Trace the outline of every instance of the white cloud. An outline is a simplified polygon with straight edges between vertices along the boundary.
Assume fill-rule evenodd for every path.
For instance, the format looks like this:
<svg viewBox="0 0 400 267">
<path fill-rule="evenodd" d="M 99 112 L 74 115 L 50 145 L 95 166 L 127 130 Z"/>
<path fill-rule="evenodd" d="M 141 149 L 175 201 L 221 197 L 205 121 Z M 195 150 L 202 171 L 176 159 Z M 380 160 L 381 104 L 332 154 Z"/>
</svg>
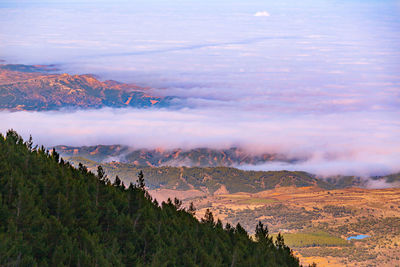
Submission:
<svg viewBox="0 0 400 267">
<path fill-rule="evenodd" d="M 276 163 L 250 167 L 266 170 L 278 169 L 303 170 L 322 175 L 342 174 L 363 176 L 385 174 L 400 171 L 400 125 L 398 121 L 399 113 L 387 113 L 383 114 L 359 112 L 350 112 L 342 114 L 310 115 L 299 114 L 281 115 L 261 112 L 257 110 L 238 110 L 233 107 L 206 107 L 208 108 L 174 110 L 138 109 L 118 109 L 82 110 L 74 112 L 0 112 L 0 133 L 13 128 L 26 138 L 32 133 L 35 142 L 48 146 L 61 144 L 70 145 L 124 144 L 137 148 L 158 148 L 171 149 L 180 147 L 186 149 L 201 147 L 219 148 L 240 147 L 254 154 L 265 152 L 286 154 L 291 157 L 297 157 L 305 159 L 302 163 L 294 164 Z"/>
<path fill-rule="evenodd" d="M 268 17 L 271 15 L 266 11 L 258 11 L 260 12 L 256 12 L 254 15 L 254 16 L 259 17 Z"/>
</svg>

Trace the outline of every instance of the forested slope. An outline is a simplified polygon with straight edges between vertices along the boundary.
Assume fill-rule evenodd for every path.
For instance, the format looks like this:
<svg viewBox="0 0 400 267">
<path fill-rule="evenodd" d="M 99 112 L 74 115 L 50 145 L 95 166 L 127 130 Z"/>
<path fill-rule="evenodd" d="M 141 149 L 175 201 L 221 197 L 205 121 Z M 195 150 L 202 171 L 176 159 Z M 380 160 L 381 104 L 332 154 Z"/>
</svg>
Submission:
<svg viewBox="0 0 400 267">
<path fill-rule="evenodd" d="M 25 142 L 15 131 L 9 131 L 5 137 L 0 134 L 0 266 L 7 266 L 299 266 L 298 261 L 284 243 L 282 237 L 273 243 L 266 228 L 261 223 L 257 226 L 256 235 L 257 242 L 252 241 L 245 230 L 239 224 L 235 227 L 228 225 L 224 227 L 220 222 L 215 222 L 211 213 L 207 213 L 205 218 L 200 222 L 193 217 L 193 210 L 184 211 L 179 200 L 171 201 L 160 205 L 151 199 L 144 188 L 141 179 L 136 185 L 132 184 L 127 188 L 121 184 L 119 178 L 112 185 L 100 167 L 97 176 L 90 172 L 82 165 L 76 169 L 60 158 L 56 152 L 50 153 L 43 148 L 32 148 L 31 141 Z"/>
</svg>

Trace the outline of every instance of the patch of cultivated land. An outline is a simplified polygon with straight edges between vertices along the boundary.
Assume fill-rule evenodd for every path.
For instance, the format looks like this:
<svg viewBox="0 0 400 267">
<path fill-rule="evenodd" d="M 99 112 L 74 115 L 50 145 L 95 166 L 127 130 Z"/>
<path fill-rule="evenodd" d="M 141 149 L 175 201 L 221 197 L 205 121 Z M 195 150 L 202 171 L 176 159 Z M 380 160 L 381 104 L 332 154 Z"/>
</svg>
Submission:
<svg viewBox="0 0 400 267">
<path fill-rule="evenodd" d="M 400 266 L 400 188 L 382 189 L 366 189 L 354 188 L 331 190 L 326 190 L 316 187 L 281 187 L 257 193 L 244 193 L 209 195 L 195 195 L 184 193 L 174 194 L 174 190 L 158 190 L 156 195 L 167 197 L 181 196 L 186 205 L 192 201 L 198 210 L 196 214 L 200 219 L 204 214 L 206 209 L 210 209 L 216 217 L 226 223 L 236 224 L 238 222 L 248 230 L 253 233 L 256 224 L 259 220 L 268 225 L 270 233 L 282 232 L 288 245 L 293 248 L 304 264 L 315 262 L 320 266 Z M 346 241 L 347 237 L 358 234 L 365 234 L 371 237 L 361 240 Z"/>
</svg>

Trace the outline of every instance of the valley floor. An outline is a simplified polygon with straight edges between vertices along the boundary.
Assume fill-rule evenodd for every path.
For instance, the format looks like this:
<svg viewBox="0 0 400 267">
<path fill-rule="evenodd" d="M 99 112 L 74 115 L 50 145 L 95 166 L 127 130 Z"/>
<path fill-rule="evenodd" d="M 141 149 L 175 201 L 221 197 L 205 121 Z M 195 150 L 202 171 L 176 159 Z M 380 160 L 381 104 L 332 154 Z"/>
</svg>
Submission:
<svg viewBox="0 0 400 267">
<path fill-rule="evenodd" d="M 192 201 L 197 209 L 197 218 L 203 217 L 206 209 L 210 209 L 216 217 L 226 223 L 234 224 L 239 223 L 252 233 L 256 224 L 259 220 L 268 225 L 271 233 L 283 232 L 286 243 L 297 253 L 304 265 L 315 262 L 320 266 L 400 266 L 400 188 L 378 189 L 367 189 L 353 188 L 330 190 L 326 190 L 316 187 L 281 187 L 256 193 L 239 193 L 231 194 L 222 187 L 212 195 L 196 190 L 181 191 L 160 189 L 151 191 L 152 195 L 161 201 L 171 197 L 177 197 L 183 200 L 187 206 Z M 359 234 L 364 234 L 371 237 L 365 239 L 348 241 L 347 238 Z"/>
</svg>

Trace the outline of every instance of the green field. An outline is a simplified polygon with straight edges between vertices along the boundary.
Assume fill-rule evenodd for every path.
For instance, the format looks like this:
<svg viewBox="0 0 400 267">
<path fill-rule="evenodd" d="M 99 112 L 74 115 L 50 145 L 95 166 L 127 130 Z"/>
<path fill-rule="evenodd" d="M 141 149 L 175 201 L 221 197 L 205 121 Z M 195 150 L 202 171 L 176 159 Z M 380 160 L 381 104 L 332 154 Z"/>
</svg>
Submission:
<svg viewBox="0 0 400 267">
<path fill-rule="evenodd" d="M 339 246 L 348 246 L 349 244 L 347 241 L 341 238 L 334 236 L 322 231 L 317 232 L 301 233 L 284 233 L 283 235 L 285 243 L 292 247 L 310 247 Z M 277 234 L 271 235 L 275 238 Z"/>
</svg>

